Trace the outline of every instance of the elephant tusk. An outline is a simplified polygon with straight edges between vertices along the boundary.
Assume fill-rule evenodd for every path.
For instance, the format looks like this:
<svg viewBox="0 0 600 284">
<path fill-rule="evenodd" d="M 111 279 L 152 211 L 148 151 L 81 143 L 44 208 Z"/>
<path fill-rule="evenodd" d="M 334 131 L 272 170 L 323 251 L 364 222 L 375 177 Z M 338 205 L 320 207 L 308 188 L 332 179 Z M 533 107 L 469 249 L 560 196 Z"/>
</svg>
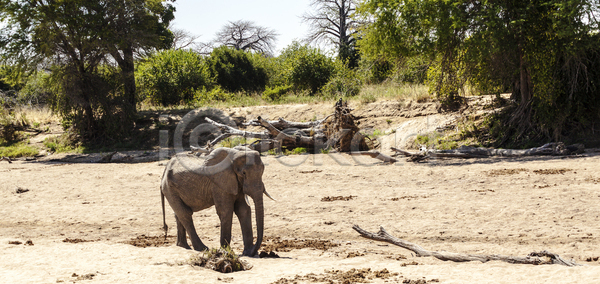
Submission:
<svg viewBox="0 0 600 284">
<path fill-rule="evenodd" d="M 263 191 L 265 195 L 269 198 L 274 201 L 276 201 L 274 198 L 269 195 L 269 193 L 265 190 Z"/>
<path fill-rule="evenodd" d="M 244 197 L 245 197 L 245 201 L 248 206 L 250 206 L 250 201 L 249 203 L 248 195 L 245 194 Z"/>
</svg>

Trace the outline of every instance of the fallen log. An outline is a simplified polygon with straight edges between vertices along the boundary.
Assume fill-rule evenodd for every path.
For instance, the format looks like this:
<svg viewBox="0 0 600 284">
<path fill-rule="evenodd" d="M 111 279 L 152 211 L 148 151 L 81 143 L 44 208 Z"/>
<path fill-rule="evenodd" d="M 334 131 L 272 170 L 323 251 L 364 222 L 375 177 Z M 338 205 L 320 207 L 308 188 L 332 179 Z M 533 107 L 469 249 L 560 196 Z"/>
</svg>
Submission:
<svg viewBox="0 0 600 284">
<path fill-rule="evenodd" d="M 262 127 L 266 128 L 270 135 L 273 139 L 282 141 L 282 146 L 286 142 L 297 147 L 302 147 L 313 148 L 315 145 L 316 136 L 289 135 L 279 130 L 261 117 L 256 118 Z"/>
<path fill-rule="evenodd" d="M 0 161 L 7 161 L 8 163 L 12 163 L 12 160 L 8 157 L 2 157 L 1 156 Z"/>
<path fill-rule="evenodd" d="M 281 148 L 280 141 L 279 141 L 271 139 L 260 139 L 262 140 L 257 140 L 251 143 L 252 144 L 248 144 L 242 145 L 256 151 L 260 152 L 260 153 L 268 151 L 272 149 L 277 149 L 278 152 L 280 152 L 280 146 Z"/>
<path fill-rule="evenodd" d="M 328 118 L 334 114 L 332 114 L 322 119 L 308 122 L 297 122 L 285 120 L 285 119 L 281 117 L 277 120 L 266 121 L 276 128 L 280 130 L 291 128 L 304 129 L 309 128 L 313 128 L 321 125 Z M 261 122 L 257 119 L 253 119 L 246 123 L 242 123 L 243 125 L 248 126 L 261 126 Z"/>
<path fill-rule="evenodd" d="M 411 152 L 391 147 L 392 151 L 410 158 L 413 161 L 421 161 L 432 157 L 439 158 L 483 158 L 495 156 L 508 157 L 519 157 L 545 155 L 568 155 L 581 153 L 585 150 L 583 144 L 577 144 L 566 146 L 561 142 L 557 142 L 555 143 L 547 143 L 542 146 L 528 149 L 498 149 L 478 147 L 461 146 L 457 149 L 447 150 L 423 149 L 419 152 Z"/>
<path fill-rule="evenodd" d="M 268 133 L 262 132 L 252 132 L 240 130 L 232 127 L 231 126 L 220 123 L 214 121 L 209 118 L 205 118 L 205 120 L 211 124 L 216 126 L 223 130 L 224 134 L 229 134 L 229 136 L 235 135 L 236 136 L 240 136 L 248 138 L 256 138 L 263 139 L 268 138 Z M 217 145 L 215 144 L 219 142 L 223 139 L 217 141 L 218 137 L 214 140 L 209 143 L 213 145 L 211 146 Z"/>
<path fill-rule="evenodd" d="M 515 264 L 531 264 L 535 265 L 550 264 L 557 264 L 571 267 L 581 265 L 572 261 L 564 260 L 558 255 L 545 251 L 533 252 L 524 257 L 520 257 L 499 255 L 466 254 L 460 253 L 456 253 L 441 251 L 429 251 L 416 244 L 397 238 L 388 233 L 382 226 L 378 233 L 371 233 L 361 228 L 357 225 L 353 225 L 353 229 L 359 233 L 363 237 L 373 240 L 387 242 L 404 248 L 413 252 L 419 257 L 426 257 L 431 256 L 444 261 L 462 262 L 479 261 L 483 263 L 490 261 L 497 260 Z"/>
<path fill-rule="evenodd" d="M 382 161 L 388 163 L 394 163 L 398 161 L 394 158 L 385 154 L 381 153 L 377 151 L 358 151 L 356 152 L 349 152 L 350 155 L 357 156 L 365 155 Z"/>
</svg>

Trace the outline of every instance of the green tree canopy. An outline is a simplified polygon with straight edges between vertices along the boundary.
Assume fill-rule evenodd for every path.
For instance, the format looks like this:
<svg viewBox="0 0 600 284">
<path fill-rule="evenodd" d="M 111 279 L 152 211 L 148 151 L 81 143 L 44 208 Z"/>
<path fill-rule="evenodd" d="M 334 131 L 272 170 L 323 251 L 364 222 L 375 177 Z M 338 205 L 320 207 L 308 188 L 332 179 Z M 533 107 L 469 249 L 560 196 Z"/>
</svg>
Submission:
<svg viewBox="0 0 600 284">
<path fill-rule="evenodd" d="M 64 118 L 72 120 L 72 125 L 85 137 L 106 136 L 108 130 L 97 120 L 108 119 L 113 116 L 124 125 L 121 129 L 128 129 L 127 125 L 132 123 L 136 105 L 134 67 L 134 52 L 169 47 L 173 36 L 167 28 L 173 17 L 174 8 L 164 0 L 102 0 L 98 1 L 68 0 L 57 1 L 49 0 L 0 0 L 0 19 L 6 26 L 0 35 L 0 55 L 4 63 L 20 66 L 24 69 L 35 70 L 42 68 L 54 70 L 53 75 L 57 84 L 57 96 L 54 107 Z M 118 71 L 111 71 L 116 77 L 106 72 L 113 66 L 118 66 Z"/>
<path fill-rule="evenodd" d="M 308 90 L 312 96 L 320 91 L 323 86 L 330 80 L 334 72 L 335 68 L 334 62 L 320 51 L 319 49 L 313 48 L 307 45 L 302 45 L 297 42 L 294 42 L 284 49 L 279 57 L 283 66 L 283 70 L 287 84 L 291 85 L 294 90 L 299 91 Z"/>
<path fill-rule="evenodd" d="M 518 125 L 519 129 L 514 136 L 519 137 L 532 130 L 533 124 L 547 137 L 558 139 L 567 122 L 567 118 L 575 114 L 583 114 L 582 109 L 592 110 L 599 105 L 597 69 L 600 63 L 596 54 L 600 51 L 598 12 L 600 5 L 597 0 L 542 0 L 526 1 L 510 0 L 506 1 L 438 0 L 366 0 L 360 8 L 362 17 L 373 20 L 363 31 L 360 49 L 369 57 L 408 57 L 422 53 L 435 61 L 429 73 L 429 79 L 432 83 L 432 91 L 444 99 L 457 100 L 461 89 L 468 84 L 486 92 L 511 92 L 520 105 L 511 118 L 511 125 Z M 594 102 L 584 107 L 582 101 Z M 580 115 L 577 120 L 581 121 L 585 117 Z"/>
<path fill-rule="evenodd" d="M 236 49 L 225 46 L 221 46 L 213 50 L 207 61 L 209 67 L 212 75 L 215 79 L 217 84 L 227 91 L 232 92 L 246 91 L 247 92 L 261 92 L 265 89 L 268 79 L 266 70 L 254 62 L 248 52 Z"/>
<path fill-rule="evenodd" d="M 191 50 L 165 50 L 156 53 L 146 58 L 136 66 L 136 79 L 139 88 L 138 92 L 142 97 L 147 99 L 154 104 L 166 106 L 191 101 L 196 91 L 211 87 L 213 83 L 207 64 L 202 56 Z"/>
</svg>

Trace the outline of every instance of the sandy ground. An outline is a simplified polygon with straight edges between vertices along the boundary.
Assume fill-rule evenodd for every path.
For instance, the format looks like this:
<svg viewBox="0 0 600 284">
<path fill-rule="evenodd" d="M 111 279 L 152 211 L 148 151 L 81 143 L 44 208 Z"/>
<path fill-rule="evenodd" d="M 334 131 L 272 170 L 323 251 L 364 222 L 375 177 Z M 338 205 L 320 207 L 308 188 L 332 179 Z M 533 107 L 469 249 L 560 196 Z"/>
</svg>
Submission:
<svg viewBox="0 0 600 284">
<path fill-rule="evenodd" d="M 317 281 L 336 283 L 354 283 L 362 275 L 371 275 L 373 283 L 452 283 L 600 283 L 600 205 L 600 152 L 587 152 L 585 157 L 573 158 L 542 157 L 513 159 L 436 160 L 423 164 L 403 163 L 384 165 L 375 159 L 338 154 L 302 155 L 282 157 L 267 156 L 262 159 L 267 165 L 263 179 L 267 189 L 277 202 L 265 200 L 266 223 L 264 248 L 275 249 L 280 258 L 243 258 L 254 267 L 247 271 L 224 274 L 184 263 L 197 252 L 175 247 L 172 242 L 158 247 L 139 247 L 128 244 L 133 239 L 159 237 L 162 233 L 159 181 L 164 167 L 158 162 L 123 164 L 28 162 L 0 163 L 0 279 L 5 283 L 272 283 L 310 283 Z M 354 223 L 369 231 L 377 231 L 380 225 L 394 235 L 429 249 L 464 253 L 524 256 L 533 251 L 547 250 L 582 264 L 578 267 L 518 265 L 495 261 L 487 262 L 451 263 L 428 257 L 418 257 L 399 247 L 362 238 L 350 228 Z M 219 222 L 212 208 L 194 214 L 198 234 L 211 247 L 218 246 Z M 234 217 L 233 249 L 241 253 L 241 235 L 238 223 Z M 169 235 L 176 234 L 174 217 L 168 207 Z M 360 273 L 367 268 L 379 274 Z M 357 276 L 347 279 L 341 274 Z"/>
</svg>

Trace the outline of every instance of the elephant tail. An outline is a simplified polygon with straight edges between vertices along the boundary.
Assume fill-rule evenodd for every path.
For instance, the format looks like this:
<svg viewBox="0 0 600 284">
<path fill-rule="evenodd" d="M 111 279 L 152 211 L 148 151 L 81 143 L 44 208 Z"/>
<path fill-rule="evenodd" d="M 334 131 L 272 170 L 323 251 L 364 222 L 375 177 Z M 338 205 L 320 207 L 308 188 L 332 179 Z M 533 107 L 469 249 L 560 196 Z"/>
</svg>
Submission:
<svg viewBox="0 0 600 284">
<path fill-rule="evenodd" d="M 165 210 L 165 198 L 163 188 L 165 184 L 165 178 L 169 178 L 172 177 L 172 169 L 170 169 L 170 161 L 165 168 L 164 172 L 163 170 L 163 175 L 161 179 L 161 183 L 160 187 L 161 197 L 162 212 L 163 218 L 163 228 L 165 235 L 165 240 L 166 242 L 168 231 L 168 227 L 166 223 Z"/>
<path fill-rule="evenodd" d="M 163 228 L 165 235 L 165 242 L 167 238 L 168 227 L 166 223 L 165 212 L 165 197 L 161 187 L 161 202 L 162 206 L 163 222 Z"/>
</svg>

